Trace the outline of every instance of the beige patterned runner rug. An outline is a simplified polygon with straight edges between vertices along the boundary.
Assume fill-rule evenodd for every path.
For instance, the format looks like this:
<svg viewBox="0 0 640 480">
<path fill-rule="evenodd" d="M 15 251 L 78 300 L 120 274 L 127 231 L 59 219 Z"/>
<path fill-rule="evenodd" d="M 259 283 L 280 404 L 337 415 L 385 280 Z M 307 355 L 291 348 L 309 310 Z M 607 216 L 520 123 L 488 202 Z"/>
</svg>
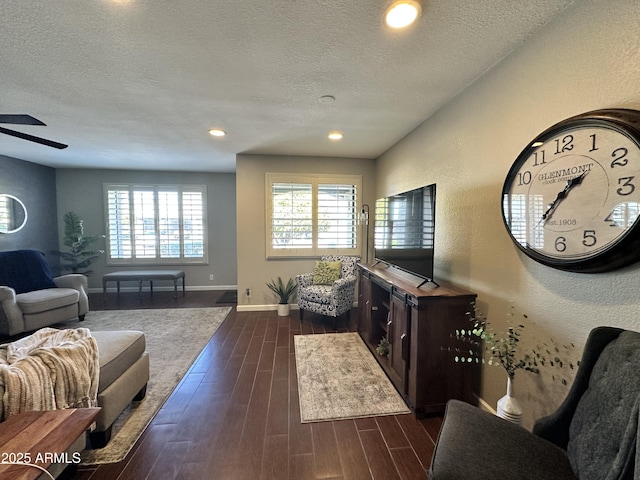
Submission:
<svg viewBox="0 0 640 480">
<path fill-rule="evenodd" d="M 140 330 L 145 333 L 146 347 L 150 357 L 150 377 L 145 398 L 140 402 L 131 403 L 115 421 L 111 440 L 105 448 L 83 451 L 81 464 L 98 464 L 117 463 L 125 457 L 195 360 L 206 344 L 230 312 L 232 307 L 213 307 L 205 308 L 149 309 L 131 310 L 89 311 L 84 322 L 67 322 L 60 325 L 74 329 L 79 325 L 96 331 L 123 330 Z"/>
<path fill-rule="evenodd" d="M 294 342 L 302 423 L 410 413 L 409 409 L 363 341 L 357 333 L 337 333 L 333 334 L 294 335 Z"/>
</svg>

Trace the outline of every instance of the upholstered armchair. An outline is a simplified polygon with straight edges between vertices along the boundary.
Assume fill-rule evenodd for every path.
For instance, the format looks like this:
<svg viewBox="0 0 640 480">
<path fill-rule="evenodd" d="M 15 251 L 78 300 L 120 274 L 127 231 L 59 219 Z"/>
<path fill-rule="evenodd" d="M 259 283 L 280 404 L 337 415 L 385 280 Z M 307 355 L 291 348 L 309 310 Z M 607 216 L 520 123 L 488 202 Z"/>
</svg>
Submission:
<svg viewBox="0 0 640 480">
<path fill-rule="evenodd" d="M 24 332 L 28 332 L 64 321 L 76 319 L 82 320 L 89 309 L 87 292 L 88 284 L 87 278 L 80 274 L 70 274 L 53 278 L 48 264 L 42 252 L 34 250 L 17 250 L 15 251 L 0 252 L 0 335 L 13 336 Z"/>
<path fill-rule="evenodd" d="M 322 256 L 320 261 L 316 263 L 316 267 L 313 273 L 300 274 L 295 277 L 298 285 L 297 294 L 300 320 L 303 320 L 304 310 L 334 318 L 334 329 L 335 327 L 335 319 L 346 312 L 348 317 L 354 300 L 356 280 L 356 266 L 361 257 L 351 256 L 328 255 Z"/>
<path fill-rule="evenodd" d="M 592 330 L 586 343 L 580 366 L 566 399 L 554 413 L 537 421 L 532 432 L 471 405 L 455 400 L 449 401 L 432 460 L 429 480 L 501 479 L 506 480 L 628 480 L 640 478 L 640 457 L 637 450 L 640 439 L 640 333 L 611 327 L 600 327 Z"/>
</svg>

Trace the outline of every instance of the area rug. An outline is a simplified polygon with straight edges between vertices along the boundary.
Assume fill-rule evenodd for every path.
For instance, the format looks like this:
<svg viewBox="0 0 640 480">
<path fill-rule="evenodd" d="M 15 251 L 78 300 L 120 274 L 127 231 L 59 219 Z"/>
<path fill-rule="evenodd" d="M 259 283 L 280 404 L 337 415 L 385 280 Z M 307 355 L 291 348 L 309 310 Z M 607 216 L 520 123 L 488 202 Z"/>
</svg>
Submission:
<svg viewBox="0 0 640 480">
<path fill-rule="evenodd" d="M 134 310 L 90 311 L 82 323 L 75 322 L 63 324 L 68 328 L 85 327 L 95 331 L 122 330 L 140 330 L 145 333 L 146 347 L 150 357 L 150 377 L 145 398 L 140 402 L 133 402 L 115 421 L 111 440 L 103 449 L 87 450 L 82 453 L 82 464 L 92 465 L 118 462 L 124 458 L 180 381 L 211 337 L 231 311 L 231 307 L 214 307 L 208 308 L 148 309 Z"/>
<path fill-rule="evenodd" d="M 409 409 L 384 372 L 360 337 L 358 333 L 337 333 L 333 334 L 298 335 L 294 336 L 295 354 L 302 423 L 410 413 Z"/>
</svg>

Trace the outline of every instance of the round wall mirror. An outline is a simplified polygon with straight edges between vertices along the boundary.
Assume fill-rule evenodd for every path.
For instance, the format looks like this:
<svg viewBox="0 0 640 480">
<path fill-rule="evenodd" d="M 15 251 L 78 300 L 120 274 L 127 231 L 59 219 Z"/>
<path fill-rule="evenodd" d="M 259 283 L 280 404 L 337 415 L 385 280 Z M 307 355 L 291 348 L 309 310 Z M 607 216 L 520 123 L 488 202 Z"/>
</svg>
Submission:
<svg viewBox="0 0 640 480">
<path fill-rule="evenodd" d="M 15 233 L 24 227 L 27 221 L 27 211 L 23 202 L 13 195 L 5 194 L 0 194 L 0 233 Z"/>
</svg>

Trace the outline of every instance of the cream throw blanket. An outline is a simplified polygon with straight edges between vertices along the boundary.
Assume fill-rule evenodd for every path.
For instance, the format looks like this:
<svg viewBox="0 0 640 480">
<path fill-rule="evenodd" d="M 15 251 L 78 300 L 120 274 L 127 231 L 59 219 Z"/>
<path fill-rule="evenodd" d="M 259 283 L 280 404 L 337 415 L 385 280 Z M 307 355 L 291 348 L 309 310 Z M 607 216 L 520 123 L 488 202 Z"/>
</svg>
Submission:
<svg viewBox="0 0 640 480">
<path fill-rule="evenodd" d="M 4 420 L 10 416 L 25 411 L 37 411 L 72 408 L 95 407 L 97 403 L 97 392 L 99 377 L 99 364 L 97 343 L 86 328 L 62 330 L 44 328 L 29 336 L 9 344 L 0 346 L 0 391 L 4 390 L 2 398 L 3 407 L 0 413 L 0 420 Z"/>
</svg>

